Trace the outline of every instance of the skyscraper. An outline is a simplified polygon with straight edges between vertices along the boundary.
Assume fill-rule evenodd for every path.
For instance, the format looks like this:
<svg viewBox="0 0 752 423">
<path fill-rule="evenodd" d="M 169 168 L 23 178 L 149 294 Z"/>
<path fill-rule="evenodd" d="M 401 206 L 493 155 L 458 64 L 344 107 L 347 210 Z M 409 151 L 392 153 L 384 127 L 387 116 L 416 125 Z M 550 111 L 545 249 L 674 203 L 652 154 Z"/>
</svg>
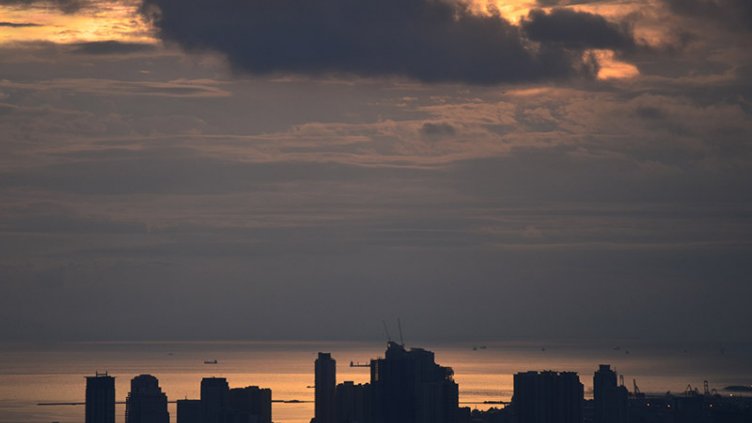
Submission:
<svg viewBox="0 0 752 423">
<path fill-rule="evenodd" d="M 317 423 L 335 423 L 335 398 L 336 376 L 336 361 L 332 358 L 330 353 L 320 353 L 315 363 L 315 414 L 314 421 Z"/>
<path fill-rule="evenodd" d="M 369 384 L 356 384 L 351 381 L 346 381 L 336 386 L 335 398 L 336 400 L 335 408 L 336 416 L 336 423 L 369 423 L 371 420 L 371 392 Z"/>
<path fill-rule="evenodd" d="M 229 386 L 225 378 L 213 378 L 202 378 L 201 385 L 201 407 L 202 423 L 225 423 L 225 419 L 227 411 L 229 392 Z"/>
<path fill-rule="evenodd" d="M 202 414 L 201 401 L 193 399 L 184 399 L 182 400 L 177 400 L 177 423 L 202 423 Z"/>
<path fill-rule="evenodd" d="M 85 417 L 85 423 L 115 423 L 115 378 L 110 376 L 106 373 L 96 373 L 95 376 L 86 377 L 86 394 Z"/>
<path fill-rule="evenodd" d="M 441 366 L 436 363 L 433 352 L 418 348 L 408 350 L 402 345 L 390 341 L 384 359 L 371 360 L 371 385 L 374 420 L 378 423 L 454 423 L 458 412 L 458 387 L 453 378 L 453 372 L 451 368 Z"/>
<path fill-rule="evenodd" d="M 256 386 L 250 386 L 243 388 L 234 388 L 229 391 L 228 407 L 229 407 L 227 423 L 272 423 L 272 391 L 269 389 L 263 389 Z"/>
<path fill-rule="evenodd" d="M 607 365 L 602 364 L 594 374 L 593 380 L 594 384 L 594 423 L 626 423 L 628 420 L 628 392 L 626 388 L 622 386 L 617 386 L 617 374 Z"/>
<path fill-rule="evenodd" d="M 169 423 L 169 415 L 167 407 L 167 397 L 160 388 L 156 377 L 149 375 L 141 375 L 133 378 L 131 382 L 131 390 L 126 400 L 126 412 L 125 423 Z"/>
<path fill-rule="evenodd" d="M 512 402 L 512 407 L 519 423 L 579 423 L 583 421 L 582 412 L 584 397 L 584 389 L 576 373 L 566 372 L 559 373 L 550 371 L 540 372 L 532 371 L 514 374 L 514 392 Z"/>
</svg>

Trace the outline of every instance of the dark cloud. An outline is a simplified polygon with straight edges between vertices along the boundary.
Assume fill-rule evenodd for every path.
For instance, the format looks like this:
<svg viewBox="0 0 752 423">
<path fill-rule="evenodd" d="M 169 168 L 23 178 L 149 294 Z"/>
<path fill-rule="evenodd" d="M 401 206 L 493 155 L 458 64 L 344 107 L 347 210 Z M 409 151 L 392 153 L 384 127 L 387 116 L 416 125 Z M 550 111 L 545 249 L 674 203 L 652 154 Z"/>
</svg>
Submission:
<svg viewBox="0 0 752 423">
<path fill-rule="evenodd" d="M 435 123 L 428 122 L 423 124 L 420 131 L 422 135 L 431 138 L 438 138 L 442 137 L 455 135 L 456 131 L 454 127 L 450 124 L 441 122 Z"/>
<path fill-rule="evenodd" d="M 471 13 L 467 7 L 457 3 L 429 0 L 388 0 L 373 2 L 342 0 L 324 0 L 314 1 L 280 0 L 272 2 L 261 0 L 144 0 L 143 11 L 153 17 L 162 39 L 176 42 L 188 50 L 208 50 L 223 53 L 235 68 L 255 74 L 282 73 L 318 74 L 339 73 L 369 76 L 405 76 L 428 82 L 449 81 L 482 84 L 550 79 L 577 75 L 592 76 L 595 68 L 582 59 L 581 48 L 595 46 L 623 46 L 628 44 L 628 32 L 594 15 L 570 13 L 531 17 L 530 30 L 543 44 L 532 46 L 518 27 L 497 15 L 483 16 Z M 551 33 L 539 28 L 537 19 L 561 25 Z M 586 26 L 585 30 L 558 21 L 563 18 L 573 18 L 572 24 Z M 575 35 L 560 32 L 575 30 Z M 582 39 L 589 35 L 594 36 L 592 40 Z"/>
<path fill-rule="evenodd" d="M 23 22 L 0 22 L 0 27 L 20 28 L 29 27 L 35 27 L 40 26 L 39 24 Z"/>
<path fill-rule="evenodd" d="M 531 11 L 521 24 L 522 28 L 529 39 L 546 44 L 558 45 L 576 49 L 588 49 L 592 48 L 626 50 L 633 49 L 635 45 L 634 37 L 630 26 L 626 24 L 611 22 L 599 15 L 562 8 L 558 8 L 548 12 L 538 9 Z"/>
<path fill-rule="evenodd" d="M 154 50 L 154 46 L 150 44 L 140 43 L 127 43 L 111 40 L 107 41 L 84 42 L 73 44 L 74 52 L 84 54 L 100 55 L 117 54 L 124 54 L 135 53 Z"/>
<path fill-rule="evenodd" d="M 709 20 L 719 23 L 728 28 L 737 29 L 741 28 L 752 31 L 752 1 L 748 0 L 664 0 L 673 11 L 680 14 L 693 17 L 704 20 Z"/>
<path fill-rule="evenodd" d="M 635 113 L 638 117 L 645 119 L 652 120 L 661 120 L 666 118 L 666 113 L 661 109 L 657 107 L 649 106 L 643 106 L 636 108 Z"/>
<path fill-rule="evenodd" d="M 33 5 L 47 5 L 58 8 L 65 13 L 73 13 L 90 4 L 90 0 L 0 0 L 0 5 L 6 5 L 22 7 L 27 7 Z"/>
</svg>

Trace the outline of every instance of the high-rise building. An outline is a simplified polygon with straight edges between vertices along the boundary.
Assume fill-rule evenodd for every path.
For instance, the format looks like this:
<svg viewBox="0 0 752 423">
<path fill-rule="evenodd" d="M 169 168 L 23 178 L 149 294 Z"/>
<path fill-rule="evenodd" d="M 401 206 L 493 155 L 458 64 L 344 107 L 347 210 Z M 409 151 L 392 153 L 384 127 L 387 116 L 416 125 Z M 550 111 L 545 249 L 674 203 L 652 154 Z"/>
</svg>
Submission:
<svg viewBox="0 0 752 423">
<path fill-rule="evenodd" d="M 336 386 L 335 399 L 336 423 L 370 423 L 372 414 L 371 407 L 371 393 L 369 384 L 356 384 L 351 381 L 347 381 Z"/>
<path fill-rule="evenodd" d="M 228 404 L 227 423 L 272 423 L 272 391 L 269 389 L 264 389 L 254 386 L 230 389 L 229 393 Z"/>
<path fill-rule="evenodd" d="M 167 396 L 162 392 L 156 377 L 149 375 L 141 375 L 134 377 L 131 381 L 131 389 L 126 400 L 126 412 L 125 423 L 169 423 L 169 415 L 167 407 Z"/>
<path fill-rule="evenodd" d="M 86 393 L 85 416 L 85 423 L 115 423 L 115 378 L 105 373 L 96 373 L 95 376 L 86 377 Z"/>
<path fill-rule="evenodd" d="M 317 423 L 335 423 L 335 398 L 336 376 L 336 361 L 332 358 L 330 353 L 320 353 L 315 363 L 315 414 L 314 421 Z"/>
<path fill-rule="evenodd" d="M 407 349 L 402 345 L 390 341 L 384 358 L 371 360 L 371 382 L 373 415 L 375 423 L 454 423 L 458 414 L 458 385 L 453 381 L 453 369 L 436 364 L 433 352 L 418 348 Z"/>
<path fill-rule="evenodd" d="M 550 371 L 540 372 L 531 371 L 514 375 L 514 390 L 512 402 L 512 407 L 518 423 L 582 423 L 583 416 L 584 389 L 576 373 L 566 372 L 559 373 Z"/>
<path fill-rule="evenodd" d="M 225 423 L 228 408 L 229 386 L 225 378 L 213 378 L 202 378 L 201 385 L 201 407 L 202 423 Z"/>
<path fill-rule="evenodd" d="M 200 400 L 183 399 L 177 401 L 177 423 L 202 423 L 202 409 Z"/>
<path fill-rule="evenodd" d="M 622 386 L 617 386 L 617 373 L 611 369 L 609 365 L 602 364 L 594 374 L 593 380 L 594 384 L 594 423 L 628 423 L 628 392 L 626 388 Z"/>
</svg>

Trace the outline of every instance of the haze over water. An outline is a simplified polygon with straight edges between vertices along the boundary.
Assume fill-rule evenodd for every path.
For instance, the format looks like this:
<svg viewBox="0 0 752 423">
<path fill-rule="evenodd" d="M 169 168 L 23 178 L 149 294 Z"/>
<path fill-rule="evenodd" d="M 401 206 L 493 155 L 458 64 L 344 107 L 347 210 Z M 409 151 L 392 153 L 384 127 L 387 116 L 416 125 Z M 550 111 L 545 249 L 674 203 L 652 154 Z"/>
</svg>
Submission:
<svg viewBox="0 0 752 423">
<path fill-rule="evenodd" d="M 310 342 L 195 342 L 191 343 L 69 343 L 52 345 L 2 344 L 0 350 L 0 423 L 17 423 L 82 422 L 84 406 L 37 406 L 38 402 L 79 402 L 84 400 L 85 376 L 106 370 L 117 379 L 117 401 L 124 401 L 132 377 L 146 372 L 155 375 L 171 401 L 184 398 L 199 398 L 200 378 L 211 376 L 226 377 L 233 388 L 254 385 L 271 388 L 275 400 L 313 401 L 313 362 L 318 351 L 331 351 L 337 362 L 337 381 L 368 382 L 368 368 L 349 368 L 350 361 L 363 362 L 384 354 L 384 343 Z M 701 388 L 704 380 L 708 380 L 712 389 L 752 383 L 752 344 L 723 345 L 716 343 L 697 344 L 591 343 L 554 343 L 510 342 L 479 344 L 407 344 L 430 349 L 436 353 L 437 362 L 453 368 L 460 388 L 460 402 L 466 406 L 488 408 L 482 401 L 508 401 L 512 394 L 512 375 L 516 372 L 531 370 L 569 370 L 578 372 L 588 394 L 592 387 L 592 374 L 600 363 L 611 363 L 625 378 L 629 390 L 635 377 L 642 392 L 681 392 L 688 384 Z M 313 415 L 313 402 L 294 404 L 274 403 L 273 416 L 275 423 L 307 423 Z M 118 405 L 117 422 L 124 422 L 124 405 Z M 170 404 L 171 421 L 175 421 L 176 413 L 174 404 Z M 217 365 L 206 365 L 203 360 L 219 360 Z M 472 349 L 484 345 L 487 349 Z"/>
</svg>

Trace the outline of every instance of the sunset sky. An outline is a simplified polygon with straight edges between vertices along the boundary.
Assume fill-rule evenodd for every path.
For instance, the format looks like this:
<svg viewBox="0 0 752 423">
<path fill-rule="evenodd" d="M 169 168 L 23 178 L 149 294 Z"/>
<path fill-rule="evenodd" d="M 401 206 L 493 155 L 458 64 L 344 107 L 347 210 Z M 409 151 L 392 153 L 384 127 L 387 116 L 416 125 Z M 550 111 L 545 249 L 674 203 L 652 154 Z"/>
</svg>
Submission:
<svg viewBox="0 0 752 423">
<path fill-rule="evenodd" d="M 622 338 L 750 341 L 752 269 L 752 2 L 745 0 L 610 0 L 458 2 L 454 0 L 0 0 L 0 338 L 11 340 L 322 339 L 380 339 L 382 319 L 402 318 L 413 338 L 433 340 L 584 339 Z"/>
</svg>

